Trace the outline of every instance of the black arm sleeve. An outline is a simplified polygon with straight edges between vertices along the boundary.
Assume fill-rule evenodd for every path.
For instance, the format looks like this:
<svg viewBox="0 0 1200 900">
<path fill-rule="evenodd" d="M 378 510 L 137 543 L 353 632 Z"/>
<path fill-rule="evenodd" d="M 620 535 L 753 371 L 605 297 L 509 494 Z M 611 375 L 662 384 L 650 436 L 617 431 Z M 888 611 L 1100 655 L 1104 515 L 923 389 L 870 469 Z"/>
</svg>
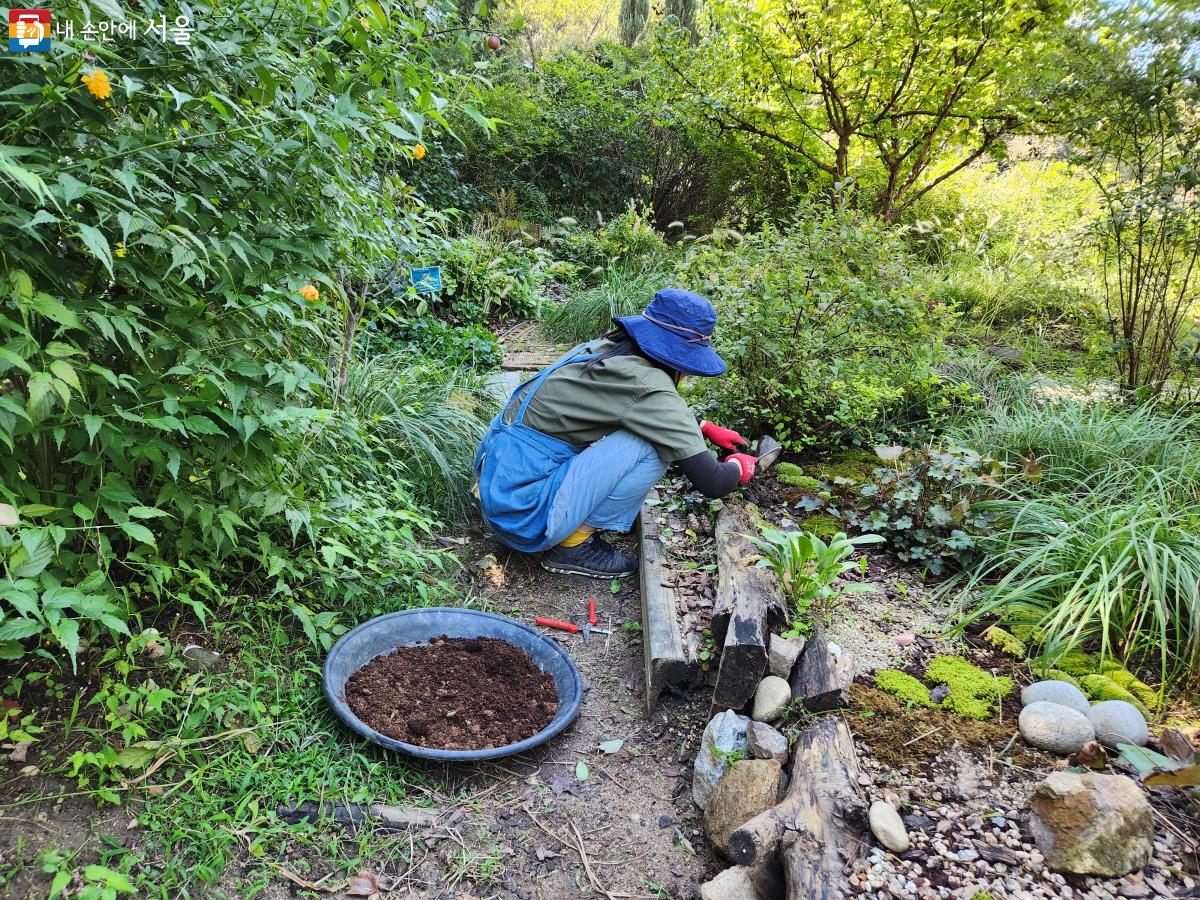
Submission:
<svg viewBox="0 0 1200 900">
<path fill-rule="evenodd" d="M 719 463 L 711 453 L 705 451 L 678 461 L 677 465 L 695 488 L 711 498 L 720 498 L 730 493 L 737 487 L 741 474 L 741 469 L 737 462 Z"/>
</svg>

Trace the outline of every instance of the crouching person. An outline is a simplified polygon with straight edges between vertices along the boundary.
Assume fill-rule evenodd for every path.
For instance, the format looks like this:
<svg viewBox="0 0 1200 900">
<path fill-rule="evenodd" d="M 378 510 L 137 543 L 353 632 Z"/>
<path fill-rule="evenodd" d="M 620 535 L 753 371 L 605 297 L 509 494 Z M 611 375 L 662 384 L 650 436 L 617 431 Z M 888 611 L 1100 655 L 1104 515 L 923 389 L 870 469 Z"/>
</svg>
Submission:
<svg viewBox="0 0 1200 900">
<path fill-rule="evenodd" d="M 475 475 L 483 516 L 499 540 L 519 551 L 542 554 L 541 566 L 553 572 L 614 579 L 634 574 L 638 561 L 602 539 L 597 532 L 630 530 L 646 496 L 670 464 L 676 464 L 695 488 L 712 497 L 723 497 L 754 476 L 756 459 L 747 453 L 733 452 L 722 463 L 709 452 L 705 439 L 730 452 L 746 442 L 737 432 L 696 419 L 677 390 L 683 376 L 720 376 L 727 366 L 710 344 L 717 317 L 712 305 L 695 293 L 673 288 L 659 291 L 642 314 L 614 319 L 615 329 L 602 338 L 579 345 L 518 388 L 491 424 L 475 456 Z"/>
</svg>

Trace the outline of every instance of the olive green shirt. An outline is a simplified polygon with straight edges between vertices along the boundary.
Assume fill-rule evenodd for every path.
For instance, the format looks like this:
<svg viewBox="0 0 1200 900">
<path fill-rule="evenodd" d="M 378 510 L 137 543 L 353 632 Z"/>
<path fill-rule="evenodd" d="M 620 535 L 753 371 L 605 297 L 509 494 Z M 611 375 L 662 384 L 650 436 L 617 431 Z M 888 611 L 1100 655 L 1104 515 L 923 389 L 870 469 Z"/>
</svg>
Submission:
<svg viewBox="0 0 1200 900">
<path fill-rule="evenodd" d="M 586 370 L 583 363 L 566 365 L 548 376 L 536 393 L 525 414 L 524 424 L 580 447 L 585 447 L 621 428 L 642 438 L 655 448 L 661 460 L 667 464 L 708 451 L 697 420 L 677 390 L 670 375 L 640 355 L 626 355 L 607 359 Z M 615 345 L 611 340 L 600 339 L 585 345 L 589 354 L 601 353 Z"/>
</svg>

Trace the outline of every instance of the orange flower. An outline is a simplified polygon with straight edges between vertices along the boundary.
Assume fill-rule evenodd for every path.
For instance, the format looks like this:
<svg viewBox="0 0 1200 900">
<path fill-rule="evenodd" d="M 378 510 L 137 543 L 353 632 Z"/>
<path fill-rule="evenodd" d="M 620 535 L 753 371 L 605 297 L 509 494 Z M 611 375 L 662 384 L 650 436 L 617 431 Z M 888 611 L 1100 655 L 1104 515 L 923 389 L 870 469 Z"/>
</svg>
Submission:
<svg viewBox="0 0 1200 900">
<path fill-rule="evenodd" d="M 420 160 L 425 157 L 427 152 L 426 147 L 421 143 L 417 143 L 412 149 L 412 155 L 415 160 Z"/>
<path fill-rule="evenodd" d="M 82 75 L 81 80 L 86 86 L 89 92 L 96 98 L 100 100 L 108 99 L 112 93 L 112 87 L 107 75 L 103 70 L 95 69 L 92 73 Z"/>
<path fill-rule="evenodd" d="M 320 294 L 319 290 L 312 284 L 307 284 L 299 289 L 299 295 L 308 302 L 314 302 L 318 301 Z"/>
</svg>

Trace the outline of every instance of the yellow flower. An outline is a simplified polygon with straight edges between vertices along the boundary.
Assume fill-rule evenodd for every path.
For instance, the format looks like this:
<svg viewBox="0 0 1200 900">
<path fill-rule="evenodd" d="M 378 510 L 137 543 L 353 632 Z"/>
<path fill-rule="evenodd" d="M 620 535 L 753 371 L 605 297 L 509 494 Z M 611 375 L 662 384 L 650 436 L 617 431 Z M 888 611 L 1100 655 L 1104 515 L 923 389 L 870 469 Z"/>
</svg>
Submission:
<svg viewBox="0 0 1200 900">
<path fill-rule="evenodd" d="M 316 302 L 319 298 L 320 292 L 314 285 L 308 284 L 299 289 L 299 295 L 308 302 Z"/>
<path fill-rule="evenodd" d="M 360 17 L 358 21 L 360 28 L 364 31 L 370 30 L 370 24 L 369 20 L 365 17 Z"/>
<path fill-rule="evenodd" d="M 427 151 L 425 147 L 422 143 L 417 143 L 412 149 L 412 155 L 415 160 L 420 160 L 425 157 Z"/>
<path fill-rule="evenodd" d="M 106 73 L 103 70 L 97 69 L 90 74 L 85 74 L 81 76 L 81 80 L 86 86 L 89 92 L 96 98 L 100 100 L 108 99 L 112 93 L 112 87 Z"/>
<path fill-rule="evenodd" d="M 123 242 L 117 242 L 115 249 L 115 255 L 119 258 L 124 258 L 126 255 L 126 250 L 125 246 Z"/>
</svg>

